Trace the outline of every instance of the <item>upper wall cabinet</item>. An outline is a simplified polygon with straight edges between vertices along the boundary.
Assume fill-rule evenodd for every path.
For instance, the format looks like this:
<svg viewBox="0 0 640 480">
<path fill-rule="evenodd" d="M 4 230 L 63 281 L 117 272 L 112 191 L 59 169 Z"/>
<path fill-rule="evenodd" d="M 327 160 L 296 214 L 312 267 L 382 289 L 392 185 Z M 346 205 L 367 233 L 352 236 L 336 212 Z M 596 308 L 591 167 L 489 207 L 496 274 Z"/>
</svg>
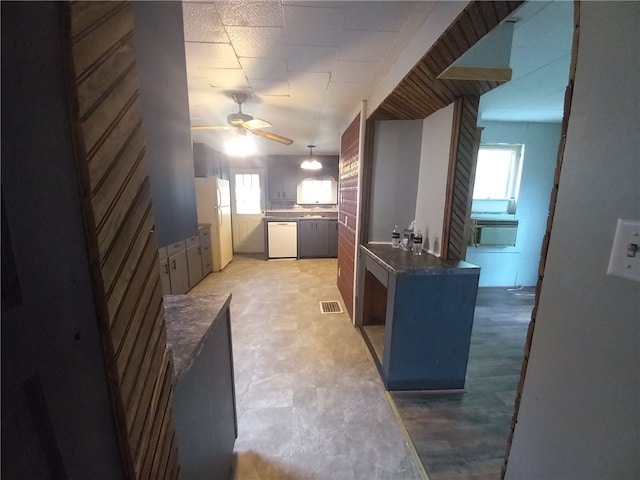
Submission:
<svg viewBox="0 0 640 480">
<path fill-rule="evenodd" d="M 297 185 L 298 179 L 296 170 L 288 164 L 282 164 L 280 165 L 269 165 L 268 170 L 268 191 L 270 200 L 277 202 L 289 202 L 296 203 Z"/>
</svg>

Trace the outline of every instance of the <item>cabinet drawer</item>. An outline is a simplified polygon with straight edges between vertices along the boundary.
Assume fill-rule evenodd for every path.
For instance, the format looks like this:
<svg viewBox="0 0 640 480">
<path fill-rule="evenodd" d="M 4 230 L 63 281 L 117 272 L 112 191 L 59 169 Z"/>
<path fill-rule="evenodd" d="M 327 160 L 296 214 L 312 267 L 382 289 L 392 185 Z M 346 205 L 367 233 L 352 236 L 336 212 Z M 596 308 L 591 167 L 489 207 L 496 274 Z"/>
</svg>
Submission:
<svg viewBox="0 0 640 480">
<path fill-rule="evenodd" d="M 200 239 L 199 235 L 195 235 L 186 239 L 186 247 L 188 248 L 199 244 L 200 243 Z"/>
<path fill-rule="evenodd" d="M 199 233 L 200 243 L 203 244 L 209 244 L 210 242 L 210 228 L 208 227 L 202 227 L 199 229 Z"/>
<path fill-rule="evenodd" d="M 182 240 L 166 247 L 167 251 L 167 256 L 170 257 L 175 254 L 186 248 L 185 246 L 185 242 L 186 241 Z"/>
</svg>

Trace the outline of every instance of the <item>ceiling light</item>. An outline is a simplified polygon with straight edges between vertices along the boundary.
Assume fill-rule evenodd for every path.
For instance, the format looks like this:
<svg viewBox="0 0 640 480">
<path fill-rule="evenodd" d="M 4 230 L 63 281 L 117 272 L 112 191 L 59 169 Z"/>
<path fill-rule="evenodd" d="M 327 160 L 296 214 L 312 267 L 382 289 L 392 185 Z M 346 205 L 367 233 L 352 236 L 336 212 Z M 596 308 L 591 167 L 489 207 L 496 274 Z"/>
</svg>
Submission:
<svg viewBox="0 0 640 480">
<path fill-rule="evenodd" d="M 236 128 L 236 134 L 231 138 L 224 142 L 224 147 L 225 151 L 229 156 L 240 157 L 244 157 L 253 155 L 258 151 L 252 138 L 246 136 L 246 130 L 243 128 Z"/>
<path fill-rule="evenodd" d="M 312 149 L 316 146 L 314 145 L 308 145 L 308 146 L 310 150 L 309 158 L 303 161 L 300 166 L 302 169 L 311 170 L 318 170 L 322 168 L 322 164 L 317 160 L 313 157 L 313 153 Z"/>
</svg>

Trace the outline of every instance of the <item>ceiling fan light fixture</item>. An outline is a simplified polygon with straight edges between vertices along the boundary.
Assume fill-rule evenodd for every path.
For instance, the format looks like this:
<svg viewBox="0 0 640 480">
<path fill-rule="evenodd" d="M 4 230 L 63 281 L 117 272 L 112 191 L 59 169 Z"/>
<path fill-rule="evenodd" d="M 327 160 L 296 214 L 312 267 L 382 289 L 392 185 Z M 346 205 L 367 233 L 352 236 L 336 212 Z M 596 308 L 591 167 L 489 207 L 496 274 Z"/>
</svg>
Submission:
<svg viewBox="0 0 640 480">
<path fill-rule="evenodd" d="M 257 149 L 255 143 L 251 137 L 246 136 L 245 129 L 237 128 L 236 134 L 231 138 L 225 141 L 224 145 L 225 153 L 230 156 L 243 158 L 257 153 Z"/>
<path fill-rule="evenodd" d="M 300 166 L 301 169 L 310 170 L 318 170 L 322 169 L 322 165 L 317 159 L 313 158 L 313 153 L 312 149 L 316 146 L 314 145 L 308 145 L 310 151 L 309 158 L 303 161 Z"/>
</svg>

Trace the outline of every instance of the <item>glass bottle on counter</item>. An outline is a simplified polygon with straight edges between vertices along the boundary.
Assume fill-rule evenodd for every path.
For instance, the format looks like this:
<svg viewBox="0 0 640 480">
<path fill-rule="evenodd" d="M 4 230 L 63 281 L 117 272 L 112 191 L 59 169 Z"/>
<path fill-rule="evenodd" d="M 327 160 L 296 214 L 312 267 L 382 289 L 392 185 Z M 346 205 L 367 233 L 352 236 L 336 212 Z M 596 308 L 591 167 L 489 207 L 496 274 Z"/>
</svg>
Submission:
<svg viewBox="0 0 640 480">
<path fill-rule="evenodd" d="M 412 250 L 414 255 L 421 255 L 422 251 L 422 247 L 423 239 L 420 228 L 419 228 L 413 238 Z"/>
<path fill-rule="evenodd" d="M 392 247 L 395 248 L 400 248 L 400 233 L 396 224 L 392 232 Z"/>
</svg>

